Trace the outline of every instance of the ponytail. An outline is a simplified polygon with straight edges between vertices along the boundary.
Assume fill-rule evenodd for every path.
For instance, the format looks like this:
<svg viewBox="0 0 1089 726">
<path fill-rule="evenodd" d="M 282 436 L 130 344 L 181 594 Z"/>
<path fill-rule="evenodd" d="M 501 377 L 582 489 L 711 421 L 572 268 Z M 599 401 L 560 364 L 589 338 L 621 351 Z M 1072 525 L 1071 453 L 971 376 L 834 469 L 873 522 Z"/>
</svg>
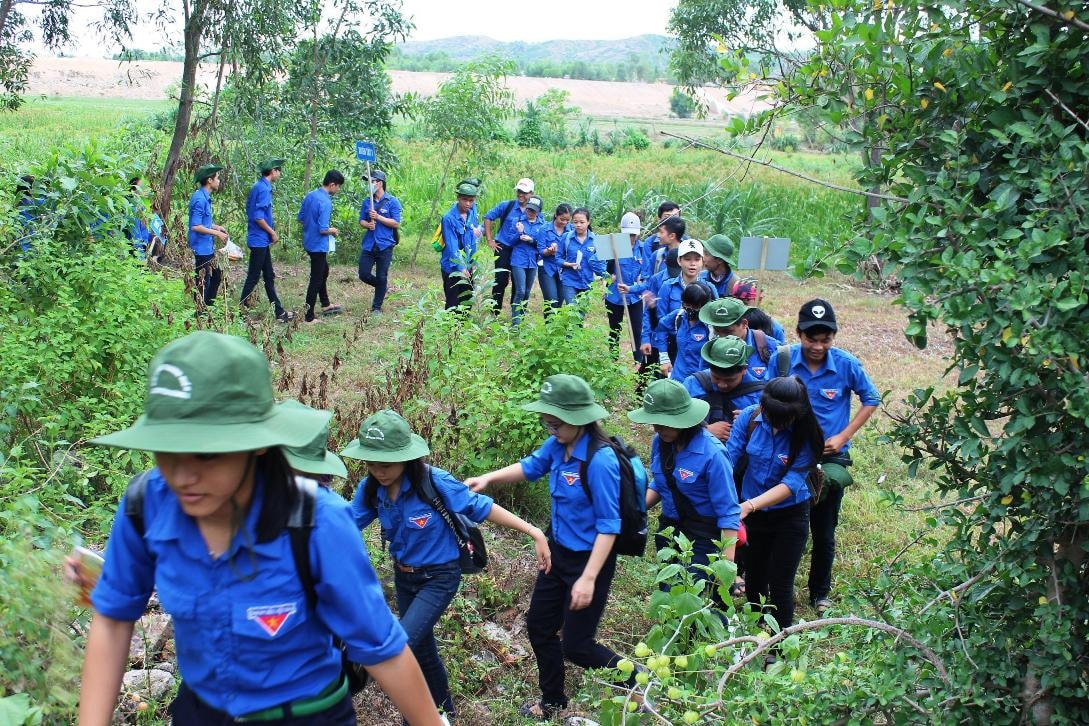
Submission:
<svg viewBox="0 0 1089 726">
<path fill-rule="evenodd" d="M 797 376 L 774 378 L 764 387 L 760 403 L 760 407 L 766 420 L 775 429 L 790 429 L 791 435 L 789 454 L 786 464 L 787 470 L 791 468 L 804 446 L 808 446 L 816 460 L 820 459 L 824 449 L 825 436 L 812 408 L 806 387 Z"/>
</svg>

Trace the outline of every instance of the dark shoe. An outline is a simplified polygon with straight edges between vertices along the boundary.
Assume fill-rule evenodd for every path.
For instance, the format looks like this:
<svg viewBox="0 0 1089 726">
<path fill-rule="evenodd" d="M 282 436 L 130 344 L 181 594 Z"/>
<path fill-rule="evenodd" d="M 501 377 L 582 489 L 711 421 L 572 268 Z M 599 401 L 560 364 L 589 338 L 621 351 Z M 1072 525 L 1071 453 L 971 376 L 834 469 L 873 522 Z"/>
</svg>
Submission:
<svg viewBox="0 0 1089 726">
<path fill-rule="evenodd" d="M 566 707 L 564 705 L 552 704 L 547 704 L 542 701 L 525 704 L 520 707 L 518 713 L 525 718 L 541 721 L 550 719 Z"/>
<path fill-rule="evenodd" d="M 292 311 L 287 311 L 285 310 L 276 316 L 276 320 L 279 322 L 288 323 L 295 319 L 296 313 Z"/>
<path fill-rule="evenodd" d="M 322 315 L 334 315 L 339 314 L 344 312 L 344 308 L 340 305 L 331 305 L 322 309 Z"/>
<path fill-rule="evenodd" d="M 823 616 L 825 612 L 833 607 L 834 603 L 827 597 L 821 597 L 812 602 L 812 604 L 818 615 Z"/>
</svg>

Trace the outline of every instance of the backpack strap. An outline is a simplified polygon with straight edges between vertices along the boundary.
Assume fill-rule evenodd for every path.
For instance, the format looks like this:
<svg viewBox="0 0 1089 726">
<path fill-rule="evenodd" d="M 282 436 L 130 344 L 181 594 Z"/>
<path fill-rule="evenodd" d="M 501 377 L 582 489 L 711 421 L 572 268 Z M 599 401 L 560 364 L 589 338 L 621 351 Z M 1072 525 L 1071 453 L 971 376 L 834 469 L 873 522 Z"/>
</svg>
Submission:
<svg viewBox="0 0 1089 726">
<path fill-rule="evenodd" d="M 144 516 L 144 502 L 151 471 L 148 470 L 131 478 L 124 495 L 125 503 L 125 514 L 140 537 L 144 536 L 146 528 Z"/>
<path fill-rule="evenodd" d="M 316 584 L 311 567 L 309 547 L 311 533 L 316 523 L 317 482 L 307 479 L 302 481 L 292 478 L 297 496 L 289 513 L 287 526 L 294 564 L 298 577 L 304 588 L 309 606 L 313 609 L 317 602 Z"/>
<path fill-rule="evenodd" d="M 762 362 L 767 363 L 770 358 L 770 353 L 766 335 L 762 330 L 752 329 L 752 331 L 756 345 L 758 356 Z"/>
<path fill-rule="evenodd" d="M 791 364 L 791 346 L 787 345 L 778 347 L 776 355 L 776 366 L 779 377 L 785 377 L 789 375 Z"/>
<path fill-rule="evenodd" d="M 425 499 L 428 503 L 440 516 L 450 528 L 460 548 L 464 546 L 469 537 L 464 524 L 456 517 L 452 515 L 434 484 L 434 476 L 432 467 L 427 466 L 428 477 L 418 485 L 418 491 L 420 498 Z"/>
<path fill-rule="evenodd" d="M 756 408 L 753 412 L 748 424 L 746 436 L 746 447 L 753 433 L 759 424 L 756 417 L 762 413 L 761 407 L 758 404 Z"/>
<path fill-rule="evenodd" d="M 758 391 L 762 391 L 766 385 L 766 381 L 750 381 L 740 385 L 728 393 L 731 399 Z"/>
<path fill-rule="evenodd" d="M 587 445 L 587 455 L 585 461 L 580 462 L 579 469 L 580 483 L 587 498 L 592 505 L 593 499 L 588 483 L 588 469 L 589 465 L 597 451 L 606 445 L 594 437 L 592 435 Z"/>
<path fill-rule="evenodd" d="M 701 386 L 705 393 L 710 407 L 707 419 L 709 423 L 714 423 L 720 421 L 727 420 L 726 409 L 727 394 L 720 392 L 713 383 L 709 369 L 703 369 L 693 374 L 697 381 Z"/>
<path fill-rule="evenodd" d="M 499 223 L 495 232 L 496 235 L 502 228 L 505 222 L 517 201 L 513 199 L 509 200 L 507 204 L 500 216 L 498 221 Z"/>
</svg>

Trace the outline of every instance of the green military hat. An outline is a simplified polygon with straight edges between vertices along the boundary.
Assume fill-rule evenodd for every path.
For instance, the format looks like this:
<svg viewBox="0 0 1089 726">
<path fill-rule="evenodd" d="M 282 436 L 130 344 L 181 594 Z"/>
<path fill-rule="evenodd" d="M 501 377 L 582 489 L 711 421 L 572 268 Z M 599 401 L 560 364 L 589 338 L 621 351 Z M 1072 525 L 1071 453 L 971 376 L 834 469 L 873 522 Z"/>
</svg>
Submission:
<svg viewBox="0 0 1089 726">
<path fill-rule="evenodd" d="M 259 350 L 242 338 L 206 331 L 199 331 L 169 343 L 154 356 L 149 367 L 147 395 L 143 413 L 130 428 L 91 440 L 94 444 L 167 453 L 224 453 L 250 451 L 275 446 L 303 446 L 312 441 L 328 424 L 330 413 L 323 411 L 294 409 L 275 403 L 267 359 Z"/>
<path fill-rule="evenodd" d="M 629 419 L 636 423 L 659 425 L 679 429 L 685 429 L 698 425 L 707 417 L 710 407 L 707 401 L 693 398 L 679 381 L 672 379 L 658 379 L 648 386 L 643 397 L 643 406 L 628 413 Z"/>
<path fill-rule="evenodd" d="M 822 462 L 821 467 L 828 484 L 841 488 L 848 486 L 853 484 L 853 477 L 848 469 L 841 464 L 830 462 Z"/>
<path fill-rule="evenodd" d="M 197 185 L 202 185 L 210 178 L 225 168 L 221 165 L 209 164 L 199 167 L 195 173 L 194 178 Z"/>
<path fill-rule="evenodd" d="M 412 432 L 409 423 L 397 412 L 387 409 L 373 414 L 361 423 L 358 438 L 341 452 L 341 456 L 367 461 L 384 462 L 406 462 L 426 456 L 431 452 L 427 443 L 421 436 Z"/>
<path fill-rule="evenodd" d="M 699 316 L 700 321 L 709 326 L 716 327 L 724 327 L 733 325 L 739 321 L 749 307 L 742 301 L 733 297 L 724 297 L 713 300 L 702 307 Z"/>
<path fill-rule="evenodd" d="M 456 189 L 457 196 L 468 196 L 475 197 L 479 195 L 479 185 L 473 184 L 472 185 L 471 180 L 463 180 L 458 185 Z"/>
<path fill-rule="evenodd" d="M 714 338 L 706 343 L 701 350 L 701 358 L 715 368 L 728 369 L 746 365 L 748 360 L 755 350 L 741 339 L 731 335 Z"/>
<path fill-rule="evenodd" d="M 304 446 L 296 447 L 284 447 L 283 452 L 293 470 L 309 474 L 328 475 L 343 477 L 347 477 L 347 471 L 343 463 L 336 454 L 327 450 L 329 428 L 327 424 L 313 440 Z M 317 410 L 292 399 L 282 402 L 282 406 L 291 410 L 312 411 Z"/>
<path fill-rule="evenodd" d="M 285 163 L 285 159 L 281 158 L 272 158 L 262 161 L 258 166 L 258 173 L 265 174 L 275 169 L 282 169 Z"/>
<path fill-rule="evenodd" d="M 704 242 L 704 251 L 711 256 L 719 259 L 728 265 L 734 266 L 733 257 L 734 259 L 735 248 L 733 243 L 727 236 L 720 234 L 715 234 Z"/>
<path fill-rule="evenodd" d="M 574 375 L 564 374 L 556 374 L 545 379 L 540 391 L 538 400 L 520 405 L 523 410 L 551 415 L 570 425 L 582 426 L 607 417 L 608 412 L 596 402 L 593 391 L 584 379 Z"/>
</svg>

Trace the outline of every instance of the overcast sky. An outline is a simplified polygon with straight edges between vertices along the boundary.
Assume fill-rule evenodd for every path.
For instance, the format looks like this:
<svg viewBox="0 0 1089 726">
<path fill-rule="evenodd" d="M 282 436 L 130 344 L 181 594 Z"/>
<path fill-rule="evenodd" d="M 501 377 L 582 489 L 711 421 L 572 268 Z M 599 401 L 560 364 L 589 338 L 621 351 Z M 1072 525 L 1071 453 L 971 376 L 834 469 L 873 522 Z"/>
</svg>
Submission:
<svg viewBox="0 0 1089 726">
<path fill-rule="evenodd" d="M 416 29 L 411 39 L 426 40 L 462 35 L 482 35 L 505 41 L 520 40 L 529 42 L 560 39 L 616 39 L 651 33 L 664 34 L 669 15 L 678 0 L 549 0 L 545 2 L 512 2 L 504 0 L 403 0 L 404 12 L 415 20 Z M 76 46 L 63 51 L 68 55 L 99 57 L 115 54 L 119 46 L 102 37 L 90 26 L 97 14 L 90 10 L 80 10 L 72 23 L 77 39 Z M 165 38 L 154 26 L 146 25 L 137 30 L 131 46 L 152 50 L 173 41 L 180 46 L 180 28 Z M 158 6 L 158 0 L 135 0 L 144 11 Z"/>
</svg>

